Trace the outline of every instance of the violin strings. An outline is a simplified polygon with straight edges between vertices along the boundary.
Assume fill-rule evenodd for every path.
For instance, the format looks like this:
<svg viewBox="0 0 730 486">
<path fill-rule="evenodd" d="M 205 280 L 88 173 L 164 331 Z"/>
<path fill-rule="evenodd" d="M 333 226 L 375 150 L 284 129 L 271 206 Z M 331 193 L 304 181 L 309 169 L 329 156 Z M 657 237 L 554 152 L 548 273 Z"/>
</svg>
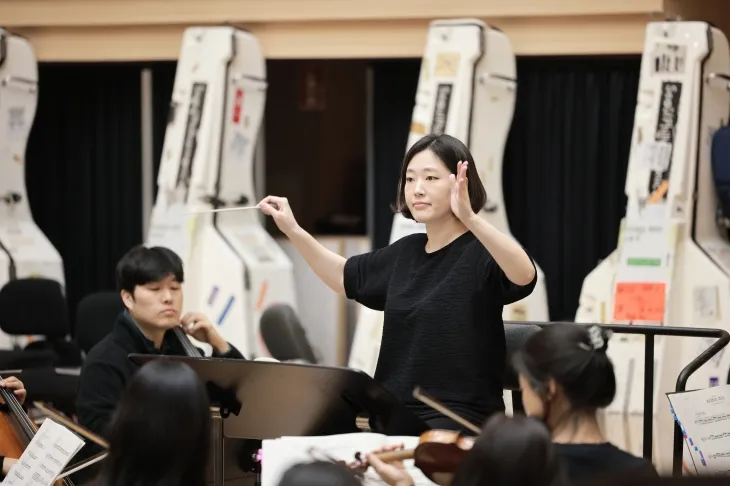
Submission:
<svg viewBox="0 0 730 486">
<path fill-rule="evenodd" d="M 35 432 L 35 427 L 32 421 L 28 416 L 12 392 L 4 388 L 0 388 L 0 393 L 11 412 L 20 422 L 21 427 L 22 427 L 30 440 Z"/>
</svg>

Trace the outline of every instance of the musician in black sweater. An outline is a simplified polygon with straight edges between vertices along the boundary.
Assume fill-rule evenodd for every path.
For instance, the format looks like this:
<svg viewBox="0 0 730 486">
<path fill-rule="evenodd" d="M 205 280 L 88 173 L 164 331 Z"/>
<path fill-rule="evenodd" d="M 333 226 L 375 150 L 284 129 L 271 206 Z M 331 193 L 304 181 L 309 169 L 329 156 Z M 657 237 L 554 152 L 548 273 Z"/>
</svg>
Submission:
<svg viewBox="0 0 730 486">
<path fill-rule="evenodd" d="M 77 398 L 78 422 L 87 429 L 103 437 L 109 436 L 107 428 L 111 417 L 128 382 L 139 368 L 128 358 L 129 354 L 143 354 L 186 355 L 185 348 L 172 330 L 178 326 L 197 340 L 211 345 L 214 357 L 244 359 L 243 355 L 222 337 L 207 317 L 201 313 L 189 313 L 182 316 L 184 272 L 183 264 L 179 256 L 170 249 L 159 247 L 148 248 L 140 245 L 133 248 L 122 257 L 117 266 L 117 284 L 126 310 L 117 317 L 111 332 L 91 349 L 82 367 Z M 79 454 L 78 458 L 88 458 L 102 450 L 94 443 L 87 443 Z M 94 473 L 93 467 L 78 472 L 73 479 L 81 482 Z"/>
<path fill-rule="evenodd" d="M 502 376 L 504 368 L 506 348 L 502 316 L 503 306 L 527 297 L 535 287 L 537 275 L 533 261 L 523 248 L 510 237 L 497 230 L 478 214 L 486 202 L 486 194 L 470 153 L 463 143 L 449 135 L 428 135 L 414 144 L 405 155 L 400 174 L 396 210 L 406 217 L 425 224 L 426 232 L 406 236 L 386 247 L 347 259 L 328 250 L 298 225 L 285 198 L 268 196 L 259 203 L 261 210 L 272 218 L 317 275 L 332 289 L 372 309 L 384 311 L 384 328 L 380 353 L 374 378 L 432 427 L 459 430 L 463 427 L 412 398 L 413 388 L 418 386 L 461 415 L 480 426 L 491 413 L 504 410 Z"/>
</svg>

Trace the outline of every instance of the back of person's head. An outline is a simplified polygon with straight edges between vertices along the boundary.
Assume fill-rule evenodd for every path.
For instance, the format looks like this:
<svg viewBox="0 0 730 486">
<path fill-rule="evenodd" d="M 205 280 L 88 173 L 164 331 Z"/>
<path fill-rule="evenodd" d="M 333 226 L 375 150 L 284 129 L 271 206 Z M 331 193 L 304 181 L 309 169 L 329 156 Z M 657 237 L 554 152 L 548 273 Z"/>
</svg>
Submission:
<svg viewBox="0 0 730 486">
<path fill-rule="evenodd" d="M 208 395 L 204 385 L 193 370 L 187 364 L 160 359 L 153 361 L 141 367 L 129 382 L 118 404 L 109 426 L 109 455 L 103 461 L 97 485 L 102 486 L 140 486 L 144 485 L 167 486 L 196 486 L 205 484 L 212 429 Z"/>
<path fill-rule="evenodd" d="M 363 486 L 354 473 L 342 465 L 329 462 L 319 461 L 304 463 L 297 464 L 288 469 L 282 476 L 277 486 Z"/>
<path fill-rule="evenodd" d="M 519 375 L 525 409 L 528 415 L 541 416 L 540 409 L 545 416 L 550 412 L 544 409 L 556 399 L 565 401 L 568 409 L 573 412 L 594 412 L 609 405 L 613 401 L 616 391 L 616 381 L 612 363 L 606 353 L 610 334 L 604 329 L 597 325 L 590 326 L 570 323 L 548 324 L 539 332 L 529 338 L 521 349 L 516 352 L 513 359 L 513 364 Z"/>
<path fill-rule="evenodd" d="M 116 280 L 119 291 L 126 291 L 133 295 L 136 287 L 163 280 L 168 277 L 172 277 L 181 285 L 184 281 L 184 272 L 182 259 L 173 251 L 164 247 L 147 247 L 143 245 L 137 245 L 128 251 L 119 261 L 116 268 Z"/>
<path fill-rule="evenodd" d="M 502 414 L 495 414 L 487 422 L 471 450 L 466 454 L 455 475 L 452 486 L 561 486 L 565 484 L 563 469 L 560 457 L 555 450 L 550 432 L 542 422 L 522 415 L 518 415 L 510 418 Z"/>
</svg>

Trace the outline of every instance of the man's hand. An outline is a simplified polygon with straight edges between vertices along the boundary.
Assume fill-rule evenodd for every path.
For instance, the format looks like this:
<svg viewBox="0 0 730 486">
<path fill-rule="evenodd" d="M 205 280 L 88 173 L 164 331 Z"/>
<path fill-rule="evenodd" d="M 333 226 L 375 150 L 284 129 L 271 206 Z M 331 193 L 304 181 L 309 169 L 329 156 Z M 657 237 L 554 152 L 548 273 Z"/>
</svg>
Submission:
<svg viewBox="0 0 730 486">
<path fill-rule="evenodd" d="M 0 381 L 0 387 L 5 388 L 12 391 L 18 401 L 22 405 L 26 398 L 27 392 L 23 384 L 17 377 L 11 376 Z"/>
<path fill-rule="evenodd" d="M 184 332 L 199 341 L 205 343 L 210 344 L 220 354 L 226 354 L 230 349 L 228 342 L 219 334 L 215 327 L 205 315 L 201 313 L 192 312 L 185 315 L 181 321 Z"/>
</svg>

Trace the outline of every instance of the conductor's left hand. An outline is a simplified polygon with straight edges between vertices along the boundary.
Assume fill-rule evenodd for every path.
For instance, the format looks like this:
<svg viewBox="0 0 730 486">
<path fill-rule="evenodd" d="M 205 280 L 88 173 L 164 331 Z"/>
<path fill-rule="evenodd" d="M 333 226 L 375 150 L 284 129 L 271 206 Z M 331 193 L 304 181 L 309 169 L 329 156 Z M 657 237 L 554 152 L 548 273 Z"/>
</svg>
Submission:
<svg viewBox="0 0 730 486">
<path fill-rule="evenodd" d="M 450 199 L 452 212 L 462 223 L 466 224 L 475 214 L 470 201 L 468 186 L 468 180 L 467 175 L 468 165 L 468 161 L 458 162 L 456 173 L 449 176 L 451 185 L 451 195 Z"/>
<path fill-rule="evenodd" d="M 26 399 L 27 393 L 23 383 L 17 377 L 11 376 L 0 381 L 0 387 L 5 388 L 12 391 L 19 403 L 22 405 Z"/>
<path fill-rule="evenodd" d="M 193 312 L 184 315 L 181 321 L 183 330 L 197 340 L 201 342 L 209 344 L 221 354 L 225 354 L 229 351 L 230 347 L 228 343 L 218 332 L 215 327 L 205 315 L 201 313 Z"/>
</svg>

